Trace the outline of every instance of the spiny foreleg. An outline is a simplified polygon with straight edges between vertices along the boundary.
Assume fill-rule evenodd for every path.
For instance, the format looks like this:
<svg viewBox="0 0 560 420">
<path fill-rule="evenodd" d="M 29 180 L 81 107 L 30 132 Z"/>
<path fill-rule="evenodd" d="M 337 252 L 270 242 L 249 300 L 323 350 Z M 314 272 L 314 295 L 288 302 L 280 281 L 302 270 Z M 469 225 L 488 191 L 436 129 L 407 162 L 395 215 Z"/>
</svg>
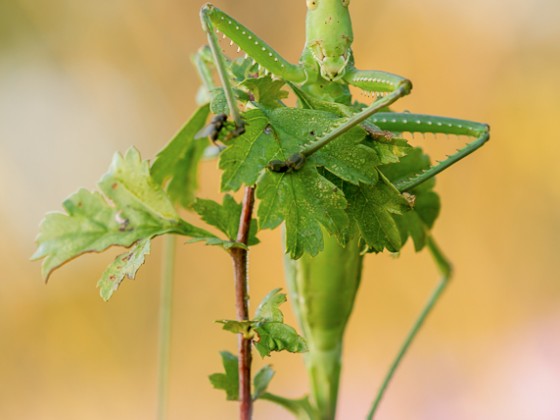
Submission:
<svg viewBox="0 0 560 420">
<path fill-rule="evenodd" d="M 409 190 L 431 178 L 465 157 L 479 148 L 489 140 L 489 127 L 487 124 L 452 118 L 418 114 L 406 113 L 378 113 L 367 120 L 383 130 L 399 133 L 407 132 L 414 133 L 446 134 L 457 135 L 465 135 L 474 139 L 442 161 L 436 163 L 426 170 L 410 178 L 395 181 L 394 184 L 400 192 Z"/>
<path fill-rule="evenodd" d="M 212 34 L 220 32 L 227 37 L 258 64 L 274 75 L 280 78 L 297 83 L 305 81 L 306 77 L 305 72 L 301 66 L 292 64 L 279 55 L 275 50 L 246 27 L 230 16 L 214 6 L 210 4 L 205 4 L 201 10 L 201 17 L 205 31 Z"/>
</svg>

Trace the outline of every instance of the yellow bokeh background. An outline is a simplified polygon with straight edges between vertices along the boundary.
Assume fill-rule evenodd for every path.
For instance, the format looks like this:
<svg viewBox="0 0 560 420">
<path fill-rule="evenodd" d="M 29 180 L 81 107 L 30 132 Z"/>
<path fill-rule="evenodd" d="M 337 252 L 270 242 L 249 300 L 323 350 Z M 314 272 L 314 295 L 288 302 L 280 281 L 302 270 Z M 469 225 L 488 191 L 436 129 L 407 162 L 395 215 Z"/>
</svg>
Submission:
<svg viewBox="0 0 560 420">
<path fill-rule="evenodd" d="M 117 251 L 83 257 L 58 270 L 45 288 L 40 275 L 40 264 L 29 262 L 39 221 L 47 211 L 60 210 L 62 200 L 81 186 L 92 188 L 109 165 L 113 152 L 134 145 L 150 160 L 195 109 L 194 97 L 199 83 L 189 57 L 206 41 L 197 17 L 202 1 L 5 0 L 0 3 L 0 389 L 0 419 L 153 419 L 156 408 L 157 321 L 162 240 L 155 240 L 152 254 L 135 281 L 127 281 L 108 304 L 101 301 L 95 288 L 97 278 Z M 422 0 L 352 0 L 357 67 L 381 69 L 404 75 L 414 82 L 413 94 L 395 105 L 395 109 L 485 121 L 492 125 L 492 140 L 480 150 L 437 178 L 443 205 L 435 236 L 453 263 L 457 275 L 397 373 L 379 412 L 378 419 L 415 420 L 552 420 L 560 418 L 560 163 L 560 142 L 556 129 L 560 120 L 560 3 L 553 0 Z M 216 248 L 178 243 L 168 419 L 236 419 L 237 407 L 211 388 L 206 375 L 221 370 L 218 350 L 235 350 L 235 337 L 222 331 L 212 320 L 234 317 L 230 260 Z M 437 280 L 437 273 L 427 253 L 415 254 L 409 244 L 398 259 L 385 254 L 367 257 L 363 282 L 347 335 L 339 411 L 340 419 L 363 419 L 392 356 Z M 291 61 L 296 62 L 304 41 L 305 1 L 217 0 L 215 4 L 238 18 Z M 278 232 L 263 232 L 250 261 L 252 306 L 270 290 L 283 285 L 281 245 Z M 277 371 L 270 391 L 298 398 L 308 389 L 299 355 L 280 354 L 254 364 L 272 363 Z M 205 162 L 202 169 L 201 196 L 218 198 L 219 175 L 215 162 Z M 453 139 L 413 139 L 438 157 L 456 145 Z M 266 402 L 256 403 L 255 419 L 290 419 L 284 411 Z"/>
</svg>

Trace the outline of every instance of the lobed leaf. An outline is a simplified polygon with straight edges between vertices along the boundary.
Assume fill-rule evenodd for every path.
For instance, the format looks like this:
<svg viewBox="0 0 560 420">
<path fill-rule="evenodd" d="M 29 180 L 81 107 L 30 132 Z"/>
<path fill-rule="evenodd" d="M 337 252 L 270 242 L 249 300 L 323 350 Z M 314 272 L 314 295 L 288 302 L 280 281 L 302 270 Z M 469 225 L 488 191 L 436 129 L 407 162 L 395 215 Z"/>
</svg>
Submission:
<svg viewBox="0 0 560 420">
<path fill-rule="evenodd" d="M 213 235 L 184 221 L 179 217 L 165 192 L 150 176 L 148 162 L 142 161 L 137 150 L 131 147 L 124 157 L 116 153 L 109 170 L 99 182 L 99 187 L 115 206 L 110 205 L 100 193 L 81 189 L 64 201 L 63 206 L 66 213 L 49 213 L 42 222 L 37 240 L 38 247 L 32 259 L 45 258 L 42 267 L 43 276 L 47 279 L 54 270 L 66 262 L 86 252 L 100 252 L 113 245 L 128 247 L 140 240 L 167 233 L 173 233 L 195 237 L 215 237 Z"/>
<path fill-rule="evenodd" d="M 273 80 L 270 75 L 257 78 L 249 78 L 243 81 L 241 85 L 247 88 L 253 96 L 253 100 L 266 107 L 275 108 L 282 106 L 280 100 L 288 97 L 288 92 L 280 89 L 285 85 L 285 82 L 281 80 Z"/>
<path fill-rule="evenodd" d="M 270 172 L 264 174 L 258 185 L 257 196 L 261 201 L 258 211 L 258 215 L 261 228 L 274 228 L 284 220 L 286 229 L 286 251 L 292 258 L 296 259 L 307 253 L 313 256 L 318 254 L 323 248 L 323 241 L 321 225 L 330 233 L 336 236 L 342 244 L 346 241 L 348 219 L 345 209 L 347 203 L 341 190 L 325 178 L 320 175 L 314 167 L 305 165 L 302 169 L 296 172 L 282 174 Z"/>
<path fill-rule="evenodd" d="M 440 201 L 439 197 L 433 190 L 435 183 L 435 179 L 430 179 L 407 192 L 412 195 L 414 203 L 412 210 L 394 217 L 400 232 L 402 244 L 411 236 L 416 251 L 421 250 L 425 246 L 428 232 L 432 227 L 439 213 L 440 207 Z M 414 148 L 397 164 L 386 165 L 380 168 L 385 175 L 394 182 L 400 179 L 406 179 L 430 167 L 430 161 L 428 156 L 424 154 L 420 148 Z"/>
<path fill-rule="evenodd" d="M 150 239 L 145 239 L 136 242 L 128 252 L 121 254 L 115 258 L 114 262 L 107 267 L 97 284 L 101 297 L 107 302 L 117 289 L 125 278 L 134 279 L 136 273 L 145 260 L 145 255 L 150 254 Z"/>
<path fill-rule="evenodd" d="M 277 322 L 259 322 L 255 324 L 254 329 L 258 336 L 254 341 L 255 346 L 261 357 L 269 356 L 272 351 L 282 351 L 284 350 L 295 353 L 309 351 L 305 339 L 297 334 L 296 330 L 292 326 Z"/>
<path fill-rule="evenodd" d="M 392 251 L 398 251 L 402 245 L 401 235 L 397 224 L 393 216 L 405 213 L 410 210 L 408 203 L 404 197 L 390 185 L 381 181 L 373 186 L 362 184 L 358 186 L 347 184 L 344 189 L 349 201 L 348 213 L 355 222 L 363 239 L 371 250 L 380 253 L 385 247 Z"/>
<path fill-rule="evenodd" d="M 380 163 L 374 150 L 360 143 L 365 139 L 365 131 L 359 127 L 354 127 L 309 157 L 306 164 L 311 164 L 324 168 L 338 177 L 353 184 L 364 183 L 375 183 L 377 178 L 376 166 Z M 322 134 L 332 130 L 340 123 L 341 119 L 333 113 L 316 110 L 304 109 L 280 108 L 272 110 L 266 110 L 270 123 L 279 140 L 276 147 L 282 150 L 277 155 L 282 155 L 284 160 L 300 149 L 302 145 L 316 141 Z"/>
<path fill-rule="evenodd" d="M 209 376 L 210 381 L 213 387 L 216 389 L 225 391 L 227 400 L 231 400 L 235 401 L 239 399 L 239 386 L 238 365 L 238 361 L 237 357 L 229 352 L 224 351 L 220 352 L 225 373 L 215 373 Z"/>
<path fill-rule="evenodd" d="M 235 241 L 237 236 L 242 210 L 242 205 L 237 203 L 231 195 L 226 194 L 223 199 L 223 203 L 220 204 L 212 200 L 202 199 L 197 199 L 192 207 L 202 218 L 205 222 L 217 228 L 226 235 L 230 241 Z M 257 226 L 257 221 L 252 219 L 249 232 L 248 241 L 248 245 L 256 245 L 260 241 L 256 238 Z"/>
<path fill-rule="evenodd" d="M 277 288 L 268 293 L 265 297 L 261 302 L 257 308 L 254 319 L 257 321 L 278 322 L 283 322 L 283 315 L 279 307 L 283 303 L 287 302 L 286 294 L 279 293 L 281 289 Z"/>
<path fill-rule="evenodd" d="M 221 187 L 222 191 L 237 191 L 243 184 L 247 185 L 251 185 L 255 184 L 260 173 L 270 160 L 275 159 L 278 151 L 275 145 L 276 141 L 271 130 L 267 128 L 269 124 L 268 120 L 264 113 L 258 109 L 248 111 L 244 114 L 244 118 L 246 125 L 246 132 L 242 135 L 232 140 L 229 146 L 221 153 L 219 167 L 223 170 L 221 180 Z"/>
</svg>

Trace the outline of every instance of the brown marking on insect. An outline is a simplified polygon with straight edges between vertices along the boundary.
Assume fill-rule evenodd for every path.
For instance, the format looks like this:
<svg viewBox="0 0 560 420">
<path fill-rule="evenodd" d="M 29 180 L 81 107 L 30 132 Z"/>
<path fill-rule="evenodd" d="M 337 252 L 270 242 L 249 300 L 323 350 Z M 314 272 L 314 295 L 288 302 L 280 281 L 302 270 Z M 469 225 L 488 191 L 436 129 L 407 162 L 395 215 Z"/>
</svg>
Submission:
<svg viewBox="0 0 560 420">
<path fill-rule="evenodd" d="M 410 207 L 413 208 L 414 208 L 416 197 L 415 195 L 407 192 L 403 192 L 402 195 L 405 199 Z"/>
<path fill-rule="evenodd" d="M 114 191 L 116 189 L 118 188 L 118 183 L 116 182 L 112 184 L 111 187 Z"/>
<path fill-rule="evenodd" d="M 385 130 L 379 130 L 369 126 L 366 124 L 364 124 L 363 127 L 372 139 L 377 140 L 382 140 L 389 141 L 393 139 L 394 135 L 392 132 Z"/>
</svg>

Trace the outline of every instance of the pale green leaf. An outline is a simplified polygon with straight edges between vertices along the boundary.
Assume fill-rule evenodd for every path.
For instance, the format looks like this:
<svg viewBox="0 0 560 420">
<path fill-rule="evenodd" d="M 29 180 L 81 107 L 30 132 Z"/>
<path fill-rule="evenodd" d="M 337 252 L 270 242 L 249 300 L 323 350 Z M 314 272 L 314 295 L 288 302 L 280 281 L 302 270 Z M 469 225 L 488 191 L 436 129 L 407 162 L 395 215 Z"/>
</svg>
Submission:
<svg viewBox="0 0 560 420">
<path fill-rule="evenodd" d="M 141 160 L 137 149 L 130 149 L 124 157 L 117 153 L 109 170 L 99 183 L 100 189 L 113 201 L 111 206 L 100 193 L 82 189 L 64 201 L 63 206 L 66 213 L 49 213 L 42 222 L 37 240 L 38 247 L 32 259 L 44 258 L 42 269 L 43 276 L 47 279 L 53 270 L 68 261 L 86 252 L 100 252 L 113 245 L 128 247 L 137 241 L 168 233 L 174 233 L 194 237 L 213 237 L 215 236 L 186 222 L 179 217 L 167 195 L 150 176 L 148 163 Z"/>
<path fill-rule="evenodd" d="M 286 295 L 282 293 L 279 293 L 281 289 L 277 288 L 268 293 L 258 306 L 254 317 L 255 321 L 279 322 L 283 322 L 283 315 L 279 307 L 282 304 L 286 302 Z"/>
<path fill-rule="evenodd" d="M 136 273 L 145 260 L 145 255 L 150 254 L 150 239 L 137 241 L 128 252 L 121 254 L 115 258 L 114 262 L 109 265 L 98 282 L 97 285 L 99 289 L 101 297 L 107 302 L 125 278 L 134 279 Z"/>
</svg>

